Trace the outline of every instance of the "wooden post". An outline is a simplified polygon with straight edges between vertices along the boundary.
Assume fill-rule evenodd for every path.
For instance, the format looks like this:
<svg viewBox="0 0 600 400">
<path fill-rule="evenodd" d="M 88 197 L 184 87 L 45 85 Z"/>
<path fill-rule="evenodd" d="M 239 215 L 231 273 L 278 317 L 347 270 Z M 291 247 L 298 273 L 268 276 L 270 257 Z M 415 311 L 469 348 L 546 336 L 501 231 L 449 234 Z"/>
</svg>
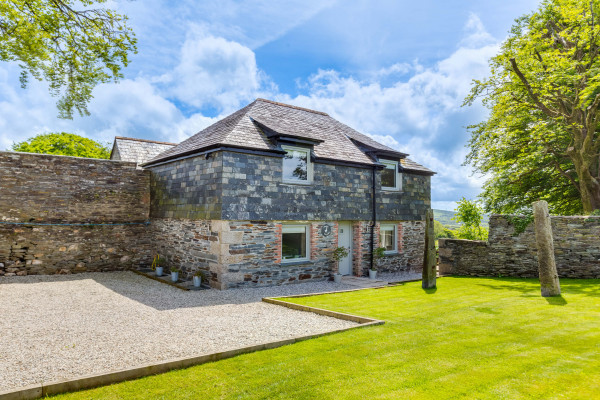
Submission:
<svg viewBox="0 0 600 400">
<path fill-rule="evenodd" d="M 538 201 L 533 203 L 533 208 L 536 240 L 538 252 L 538 262 L 539 276 L 541 287 L 541 293 L 543 297 L 560 296 L 561 293 L 559 280 L 556 267 L 551 222 L 548 209 L 548 205 L 546 201 Z"/>
<path fill-rule="evenodd" d="M 436 288 L 436 252 L 435 247 L 434 222 L 433 209 L 427 210 L 425 225 L 425 245 L 423 262 L 422 283 L 422 289 Z"/>
</svg>

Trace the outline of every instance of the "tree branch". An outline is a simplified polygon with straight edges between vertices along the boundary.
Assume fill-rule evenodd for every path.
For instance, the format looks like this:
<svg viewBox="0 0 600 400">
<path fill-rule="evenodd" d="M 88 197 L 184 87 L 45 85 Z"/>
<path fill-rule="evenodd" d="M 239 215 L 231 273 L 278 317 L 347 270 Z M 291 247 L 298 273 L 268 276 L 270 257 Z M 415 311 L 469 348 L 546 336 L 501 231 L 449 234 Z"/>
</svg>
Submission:
<svg viewBox="0 0 600 400">
<path fill-rule="evenodd" d="M 515 58 L 509 58 L 514 71 L 524 85 L 528 93 L 531 98 L 541 111 L 542 111 L 547 115 L 553 118 L 560 116 L 560 114 L 556 111 L 552 110 L 542 103 L 534 92 L 530 84 L 526 78 L 520 70 L 516 62 Z"/>
</svg>

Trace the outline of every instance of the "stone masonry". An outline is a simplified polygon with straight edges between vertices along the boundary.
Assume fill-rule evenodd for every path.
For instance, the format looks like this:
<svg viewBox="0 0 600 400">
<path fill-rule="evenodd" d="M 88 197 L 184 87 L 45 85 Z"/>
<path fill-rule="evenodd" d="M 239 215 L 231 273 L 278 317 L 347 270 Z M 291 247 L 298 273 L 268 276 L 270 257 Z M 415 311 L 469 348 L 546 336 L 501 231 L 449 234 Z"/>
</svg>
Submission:
<svg viewBox="0 0 600 400">
<path fill-rule="evenodd" d="M 136 169 L 136 164 L 103 160 L 23 153 L 0 152 L 0 275 L 52 274 L 91 271 L 108 271 L 132 269 L 151 262 L 152 246 L 146 225 L 149 209 L 149 173 Z"/>
<path fill-rule="evenodd" d="M 217 151 L 150 167 L 152 178 L 152 227 L 157 249 L 168 258 L 170 263 L 182 269 L 184 278 L 200 268 L 209 275 L 211 286 L 221 288 L 277 285 L 302 281 L 330 279 L 335 271 L 329 255 L 337 245 L 337 221 L 353 221 L 353 271 L 355 275 L 365 276 L 370 265 L 371 189 L 371 169 L 355 167 L 315 163 L 313 184 L 307 185 L 282 184 L 282 157 L 230 151 Z M 376 226 L 376 241 L 380 222 L 393 223 L 398 227 L 399 254 L 387 255 L 382 262 L 381 271 L 418 271 L 422 263 L 424 226 L 422 221 L 425 210 L 430 207 L 430 176 L 402 173 L 403 192 L 389 192 L 380 190 L 380 175 L 377 171 L 376 185 L 378 222 Z M 281 231 L 283 223 L 309 224 L 311 236 L 310 260 L 297 263 L 281 263 Z M 322 224 L 332 225 L 332 235 L 321 237 Z"/>
<path fill-rule="evenodd" d="M 458 275 L 480 276 L 538 277 L 537 252 L 533 224 L 529 225 L 525 231 L 519 235 L 515 235 L 514 227 L 504 215 L 493 215 L 490 219 L 490 232 L 488 242 L 451 239 L 439 239 L 440 272 Z M 578 217 L 552 216 L 551 220 L 554 239 L 555 256 L 559 278 L 600 278 L 600 217 Z"/>
</svg>

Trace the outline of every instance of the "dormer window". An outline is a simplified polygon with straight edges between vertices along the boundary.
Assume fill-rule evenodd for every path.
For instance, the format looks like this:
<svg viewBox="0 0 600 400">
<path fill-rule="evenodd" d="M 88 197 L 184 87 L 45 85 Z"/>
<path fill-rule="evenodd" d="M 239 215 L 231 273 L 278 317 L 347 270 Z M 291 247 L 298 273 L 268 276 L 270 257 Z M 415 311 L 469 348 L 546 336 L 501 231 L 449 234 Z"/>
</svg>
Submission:
<svg viewBox="0 0 600 400">
<path fill-rule="evenodd" d="M 402 188 L 402 179 L 401 175 L 398 171 L 398 161 L 384 160 L 380 160 L 380 163 L 384 165 L 384 168 L 381 172 L 381 186 L 382 190 L 393 191 L 400 191 Z"/>
<path fill-rule="evenodd" d="M 301 184 L 308 184 L 312 182 L 312 165 L 310 157 L 310 149 L 286 145 L 281 147 L 286 153 L 283 159 L 283 182 Z"/>
</svg>

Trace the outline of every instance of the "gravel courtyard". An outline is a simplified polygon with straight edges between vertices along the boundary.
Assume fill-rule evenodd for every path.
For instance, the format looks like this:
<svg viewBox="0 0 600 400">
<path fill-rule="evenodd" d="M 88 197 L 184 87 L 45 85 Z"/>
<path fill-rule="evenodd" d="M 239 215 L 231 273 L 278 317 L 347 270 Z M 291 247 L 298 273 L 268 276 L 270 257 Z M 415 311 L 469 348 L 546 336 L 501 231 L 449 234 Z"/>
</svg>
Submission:
<svg viewBox="0 0 600 400">
<path fill-rule="evenodd" d="M 186 292 L 129 272 L 114 272 L 51 276 L 0 277 L 0 298 L 2 302 L 2 315 L 0 321 L 0 336 L 3 340 L 0 355 L 0 391 L 46 382 L 121 369 L 153 362 L 217 352 L 240 347 L 354 326 L 354 323 L 294 310 L 261 302 L 261 297 L 278 296 L 348 289 L 353 287 L 327 282 L 300 284 L 279 287 L 222 291 L 210 290 Z"/>
</svg>

